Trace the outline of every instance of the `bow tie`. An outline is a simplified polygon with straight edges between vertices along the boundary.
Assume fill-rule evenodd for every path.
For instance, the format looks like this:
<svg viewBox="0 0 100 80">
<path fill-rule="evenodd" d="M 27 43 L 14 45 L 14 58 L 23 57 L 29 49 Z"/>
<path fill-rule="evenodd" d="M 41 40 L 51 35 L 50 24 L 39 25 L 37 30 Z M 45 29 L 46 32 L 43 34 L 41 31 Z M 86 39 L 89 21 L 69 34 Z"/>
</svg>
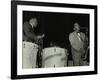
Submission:
<svg viewBox="0 0 100 80">
<path fill-rule="evenodd" d="M 79 33 L 81 32 L 76 32 Z"/>
</svg>

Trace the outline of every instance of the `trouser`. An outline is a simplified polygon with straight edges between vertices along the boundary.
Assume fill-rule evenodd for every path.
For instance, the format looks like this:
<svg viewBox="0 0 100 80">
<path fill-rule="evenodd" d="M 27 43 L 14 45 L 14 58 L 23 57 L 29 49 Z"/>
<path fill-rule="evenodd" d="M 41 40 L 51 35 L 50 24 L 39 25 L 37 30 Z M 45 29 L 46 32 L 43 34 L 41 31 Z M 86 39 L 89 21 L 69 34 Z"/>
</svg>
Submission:
<svg viewBox="0 0 100 80">
<path fill-rule="evenodd" d="M 22 56 L 22 68 L 36 68 L 36 64 L 37 56 L 38 49 L 38 45 L 34 44 L 35 43 L 23 41 L 23 45 Z"/>
<path fill-rule="evenodd" d="M 81 66 L 82 64 L 82 53 L 78 51 L 77 51 L 72 48 L 72 52 L 73 64 L 75 66 Z"/>
</svg>

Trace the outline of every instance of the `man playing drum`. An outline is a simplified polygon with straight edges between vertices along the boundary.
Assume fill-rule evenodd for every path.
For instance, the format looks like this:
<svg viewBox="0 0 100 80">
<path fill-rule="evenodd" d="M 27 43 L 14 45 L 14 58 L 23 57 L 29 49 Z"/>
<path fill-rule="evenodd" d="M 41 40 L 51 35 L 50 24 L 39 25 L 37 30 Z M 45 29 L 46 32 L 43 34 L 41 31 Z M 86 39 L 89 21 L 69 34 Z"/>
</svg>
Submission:
<svg viewBox="0 0 100 80">
<path fill-rule="evenodd" d="M 38 35 L 36 36 L 34 31 L 37 26 L 38 23 L 36 18 L 32 18 L 30 19 L 29 20 L 29 21 L 24 22 L 23 27 L 23 46 L 22 61 L 22 68 L 36 68 L 37 67 L 36 62 L 37 58 L 38 46 L 35 42 L 40 39 L 44 37 L 44 35 Z"/>
</svg>

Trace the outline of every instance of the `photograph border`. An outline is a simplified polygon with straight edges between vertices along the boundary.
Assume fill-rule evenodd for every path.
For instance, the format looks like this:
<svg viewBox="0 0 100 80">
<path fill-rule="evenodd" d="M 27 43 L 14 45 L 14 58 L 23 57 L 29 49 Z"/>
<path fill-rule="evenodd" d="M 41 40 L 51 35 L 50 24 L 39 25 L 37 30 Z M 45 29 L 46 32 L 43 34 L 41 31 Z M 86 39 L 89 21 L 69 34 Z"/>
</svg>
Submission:
<svg viewBox="0 0 100 80">
<path fill-rule="evenodd" d="M 95 5 L 86 5 L 76 4 L 72 4 L 56 3 L 41 2 L 25 1 L 11 1 L 11 78 L 13 79 L 17 79 L 32 78 L 38 78 L 47 77 L 51 77 L 66 76 L 71 76 L 80 75 L 84 75 L 97 74 L 97 6 Z M 56 73 L 40 74 L 36 74 L 32 75 L 34 74 L 29 75 L 31 74 L 27 75 L 17 75 L 17 5 L 31 5 L 42 6 L 57 7 L 63 7 L 67 8 L 65 7 L 75 8 L 90 9 L 94 9 L 95 13 L 94 11 L 94 18 L 95 16 L 94 21 L 94 27 L 95 25 L 94 32 L 94 39 L 95 37 L 94 42 L 94 54 L 95 52 L 94 57 L 94 71 L 74 72 L 60 73 Z"/>
</svg>

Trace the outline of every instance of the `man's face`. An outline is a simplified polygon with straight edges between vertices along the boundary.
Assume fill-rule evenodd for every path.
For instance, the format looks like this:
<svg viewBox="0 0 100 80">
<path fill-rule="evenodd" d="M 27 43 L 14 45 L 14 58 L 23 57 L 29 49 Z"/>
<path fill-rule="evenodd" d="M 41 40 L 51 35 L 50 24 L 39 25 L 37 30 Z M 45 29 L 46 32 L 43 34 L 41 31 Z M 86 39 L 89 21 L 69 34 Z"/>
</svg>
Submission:
<svg viewBox="0 0 100 80">
<path fill-rule="evenodd" d="M 78 23 L 75 23 L 74 25 L 75 31 L 79 32 L 80 31 L 80 27 Z"/>
<path fill-rule="evenodd" d="M 32 18 L 30 22 L 31 22 L 32 26 L 33 27 L 37 27 L 37 25 L 38 23 L 36 18 Z"/>
</svg>

